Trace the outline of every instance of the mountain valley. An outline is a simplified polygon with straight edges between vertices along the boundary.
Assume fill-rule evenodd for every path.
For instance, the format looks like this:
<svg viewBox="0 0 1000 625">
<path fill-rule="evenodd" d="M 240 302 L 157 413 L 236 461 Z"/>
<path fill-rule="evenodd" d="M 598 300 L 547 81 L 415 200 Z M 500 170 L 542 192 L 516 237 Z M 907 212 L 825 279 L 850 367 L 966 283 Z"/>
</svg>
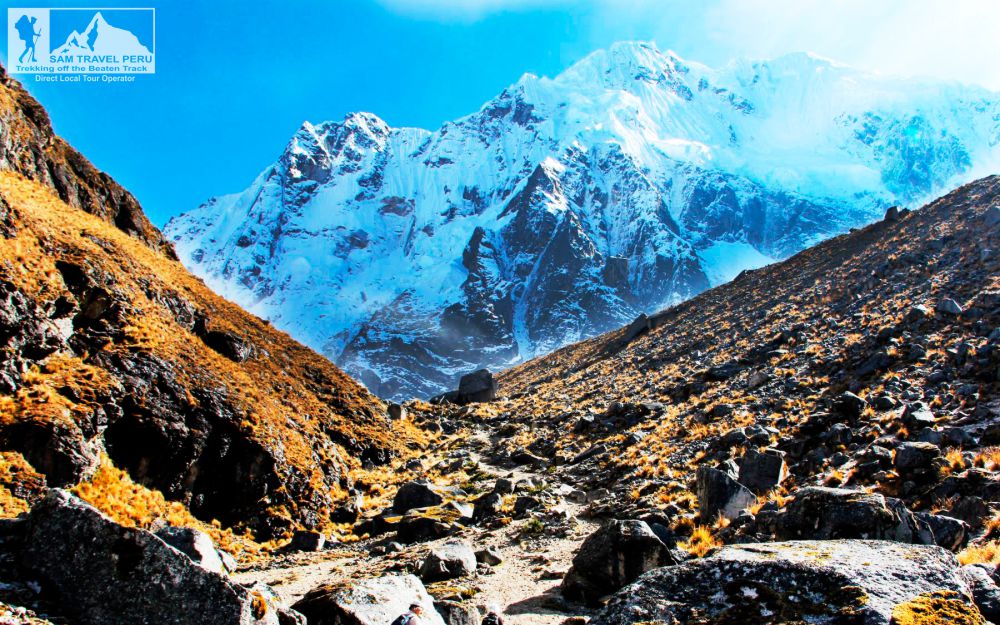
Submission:
<svg viewBox="0 0 1000 625">
<path fill-rule="evenodd" d="M 765 84 L 815 72 L 819 93 L 831 74 L 852 71 L 806 55 L 716 72 L 634 43 L 601 53 L 553 80 L 528 78 L 478 114 L 434 133 L 390 129 L 368 114 L 304 130 L 246 194 L 219 199 L 173 222 L 164 237 L 129 193 L 54 134 L 45 110 L 12 78 L 0 74 L 0 555 L 0 624 L 386 625 L 414 603 L 424 608 L 419 625 L 478 625 L 493 612 L 510 625 L 960 624 L 1000 623 L 1000 177 L 991 174 L 952 188 L 987 164 L 997 136 L 995 101 L 948 114 L 975 118 L 938 126 L 949 115 L 928 115 L 914 134 L 891 120 L 844 121 L 844 135 L 856 138 L 857 122 L 874 128 L 853 157 L 871 170 L 843 170 L 845 144 L 829 141 L 795 172 L 778 168 L 758 144 L 760 160 L 734 165 L 759 119 L 735 129 L 739 146 L 695 158 L 693 145 L 667 141 L 668 161 L 637 160 L 669 120 L 695 123 L 681 103 L 710 96 L 742 116 L 778 105 L 736 95 L 732 76 L 759 71 Z M 638 126 L 615 126 L 613 140 L 550 145 L 556 126 L 591 123 L 578 112 L 652 103 L 670 109 L 635 111 Z M 342 316 L 313 326 L 305 339 L 359 374 L 360 382 L 283 330 L 293 310 Z M 496 184 L 473 193 L 441 159 L 467 155 L 478 144 L 476 177 Z M 418 167 L 438 196 L 392 195 L 413 188 L 398 159 L 421 149 Z M 591 103 L 538 96 L 568 83 L 606 85 Z M 362 308 L 369 317 L 350 340 L 327 333 Z M 787 137 L 769 157 L 783 160 L 814 138 Z M 394 292 L 404 273 L 425 291 Z M 621 140 L 644 126 L 648 141 Z M 450 202 L 454 215 L 429 214 Z M 517 363 L 494 373 L 472 369 Z M 432 403 L 425 396 L 458 387 Z"/>
</svg>

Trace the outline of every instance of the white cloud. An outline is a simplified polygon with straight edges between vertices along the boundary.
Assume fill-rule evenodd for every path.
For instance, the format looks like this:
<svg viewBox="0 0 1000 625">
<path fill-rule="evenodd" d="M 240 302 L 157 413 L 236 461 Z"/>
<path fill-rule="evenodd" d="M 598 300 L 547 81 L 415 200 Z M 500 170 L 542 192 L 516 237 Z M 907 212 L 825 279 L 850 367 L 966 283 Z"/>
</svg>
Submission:
<svg viewBox="0 0 1000 625">
<path fill-rule="evenodd" d="M 851 0 L 720 0 L 713 5 L 705 20 L 708 43 L 741 56 L 772 56 L 787 52 L 808 50 L 858 66 L 885 73 L 907 75 L 926 75 L 982 84 L 994 89 L 1000 89 L 1000 2 L 992 0 Z"/>
<path fill-rule="evenodd" d="M 498 12 L 553 8 L 573 13 L 578 29 L 576 44 L 603 46 L 617 39 L 655 39 L 661 47 L 674 49 L 694 60 L 716 65 L 735 57 L 768 58 L 791 52 L 809 51 L 859 67 L 888 74 L 919 75 L 977 83 L 1000 91 L 1000 0 L 705 0 L 696 2 L 692 0 L 374 0 L 387 8 L 407 16 L 446 21 L 478 21 Z"/>
<path fill-rule="evenodd" d="M 476 20 L 497 12 L 556 6 L 570 6 L 574 0 L 375 0 L 379 4 L 398 13 L 415 17 L 460 21 Z"/>
</svg>

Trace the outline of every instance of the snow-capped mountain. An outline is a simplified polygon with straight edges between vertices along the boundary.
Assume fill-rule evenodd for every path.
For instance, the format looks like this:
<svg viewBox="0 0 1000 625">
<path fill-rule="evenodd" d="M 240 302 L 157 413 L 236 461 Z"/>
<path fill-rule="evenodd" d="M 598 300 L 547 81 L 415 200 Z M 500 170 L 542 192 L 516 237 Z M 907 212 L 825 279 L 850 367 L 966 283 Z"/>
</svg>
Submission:
<svg viewBox="0 0 1000 625">
<path fill-rule="evenodd" d="M 501 367 L 629 322 L 640 312 L 658 309 L 878 216 L 891 204 L 915 205 L 981 173 L 1000 169 L 1000 95 L 970 86 L 875 76 L 804 53 L 762 62 L 738 61 L 715 70 L 644 43 L 621 43 L 587 57 L 553 79 L 526 75 L 474 113 L 433 131 L 391 127 L 371 113 L 352 114 L 340 122 L 304 123 L 280 156 L 243 192 L 216 198 L 168 223 L 166 231 L 184 262 L 217 290 L 326 354 L 385 397 L 426 396 L 452 386 L 461 373 L 480 366 Z"/>
<path fill-rule="evenodd" d="M 151 55 L 150 50 L 140 42 L 138 38 L 130 31 L 112 26 L 105 19 L 101 13 L 97 11 L 82 34 L 75 30 L 67 37 L 66 43 L 52 51 L 52 55 L 67 55 L 82 54 L 123 56 L 138 55 Z"/>
</svg>

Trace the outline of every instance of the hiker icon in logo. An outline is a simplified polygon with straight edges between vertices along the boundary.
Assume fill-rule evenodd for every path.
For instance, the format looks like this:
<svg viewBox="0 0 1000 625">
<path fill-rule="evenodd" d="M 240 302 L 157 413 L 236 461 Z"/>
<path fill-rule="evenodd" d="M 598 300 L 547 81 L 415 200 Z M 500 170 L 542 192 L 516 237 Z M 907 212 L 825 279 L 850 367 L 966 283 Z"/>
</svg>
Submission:
<svg viewBox="0 0 1000 625">
<path fill-rule="evenodd" d="M 34 16 L 22 15 L 15 25 L 17 31 L 20 39 L 25 43 L 25 48 L 19 57 L 19 62 L 24 62 L 24 58 L 30 50 L 31 55 L 30 62 L 37 62 L 36 55 L 36 43 L 41 34 L 41 31 L 35 32 L 35 25 L 38 19 Z"/>
</svg>

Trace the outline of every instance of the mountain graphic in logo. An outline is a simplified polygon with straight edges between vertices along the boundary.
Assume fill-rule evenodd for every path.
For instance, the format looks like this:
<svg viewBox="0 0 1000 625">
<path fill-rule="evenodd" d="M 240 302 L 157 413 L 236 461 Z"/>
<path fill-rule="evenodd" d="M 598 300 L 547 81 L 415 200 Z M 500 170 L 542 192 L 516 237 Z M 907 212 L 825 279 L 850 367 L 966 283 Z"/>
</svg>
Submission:
<svg viewBox="0 0 1000 625">
<path fill-rule="evenodd" d="M 83 32 L 73 30 L 67 38 L 65 43 L 52 51 L 52 55 L 73 55 L 77 54 L 126 56 L 137 55 L 152 55 L 151 51 L 141 43 L 138 37 L 129 30 L 114 27 L 106 21 L 101 12 L 97 12 Z"/>
</svg>

